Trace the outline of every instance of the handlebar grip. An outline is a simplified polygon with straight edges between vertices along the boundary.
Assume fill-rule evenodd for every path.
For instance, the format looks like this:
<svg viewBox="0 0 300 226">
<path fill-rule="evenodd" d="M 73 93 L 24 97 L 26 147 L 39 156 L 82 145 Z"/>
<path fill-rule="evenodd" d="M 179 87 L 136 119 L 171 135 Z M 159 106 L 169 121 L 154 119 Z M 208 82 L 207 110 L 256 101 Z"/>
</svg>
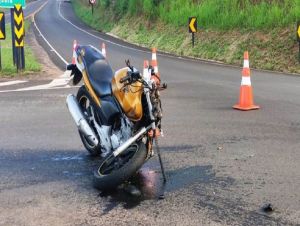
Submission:
<svg viewBox="0 0 300 226">
<path fill-rule="evenodd" d="M 126 76 L 120 79 L 120 83 L 123 83 L 129 80 L 130 80 L 131 76 L 129 75 Z"/>
</svg>

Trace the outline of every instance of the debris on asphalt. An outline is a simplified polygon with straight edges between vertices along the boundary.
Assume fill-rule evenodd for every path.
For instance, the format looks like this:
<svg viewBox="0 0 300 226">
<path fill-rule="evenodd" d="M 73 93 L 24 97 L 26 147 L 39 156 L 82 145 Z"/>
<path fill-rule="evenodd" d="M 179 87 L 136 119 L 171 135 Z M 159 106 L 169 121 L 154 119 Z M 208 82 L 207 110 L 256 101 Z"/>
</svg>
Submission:
<svg viewBox="0 0 300 226">
<path fill-rule="evenodd" d="M 266 213 L 270 213 L 274 211 L 274 208 L 272 204 L 270 203 L 265 204 L 262 208 L 262 211 Z"/>
<path fill-rule="evenodd" d="M 162 195 L 159 195 L 158 199 L 159 197 L 159 200 L 161 200 L 165 199 L 165 195 L 164 194 L 160 194 Z"/>
<path fill-rule="evenodd" d="M 217 150 L 223 150 L 223 148 L 224 147 L 221 146 L 217 147 Z"/>
<path fill-rule="evenodd" d="M 125 184 L 123 188 L 123 190 L 133 196 L 137 196 L 135 197 L 141 196 L 141 192 L 135 185 L 129 184 Z"/>
</svg>

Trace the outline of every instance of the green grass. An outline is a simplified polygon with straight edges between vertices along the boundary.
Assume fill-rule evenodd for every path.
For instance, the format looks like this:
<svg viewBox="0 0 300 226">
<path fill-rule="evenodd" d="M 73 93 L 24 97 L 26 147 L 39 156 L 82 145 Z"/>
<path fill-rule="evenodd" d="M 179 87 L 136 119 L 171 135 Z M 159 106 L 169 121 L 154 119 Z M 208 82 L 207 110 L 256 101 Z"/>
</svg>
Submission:
<svg viewBox="0 0 300 226">
<path fill-rule="evenodd" d="M 112 11 L 116 19 L 123 17 L 125 15 L 138 16 L 143 15 L 147 18 L 153 20 L 160 20 L 163 22 L 179 27 L 186 26 L 189 16 L 197 16 L 199 26 L 203 29 L 217 29 L 224 30 L 240 28 L 241 29 L 271 29 L 275 27 L 285 27 L 292 23 L 294 23 L 300 19 L 300 0 L 120 0 L 116 1 L 100 0 L 100 7 L 104 7 L 106 11 Z"/>
<path fill-rule="evenodd" d="M 2 71 L 0 71 L 0 77 L 12 77 L 18 74 L 16 68 L 17 67 L 13 65 L 12 50 L 11 32 L 11 28 L 10 24 L 6 24 L 6 39 L 1 41 L 1 45 L 2 67 Z M 30 74 L 41 71 L 41 65 L 38 63 L 31 50 L 26 44 L 26 41 L 25 43 L 25 70 L 18 73 L 25 75 Z M 25 26 L 25 30 L 28 30 L 29 26 L 30 26 L 28 22 L 26 20 Z"/>
<path fill-rule="evenodd" d="M 94 15 L 91 14 L 91 10 L 88 4 L 83 0 L 73 0 L 73 7 L 78 17 L 82 19 L 85 23 L 97 30 L 112 33 L 130 42 L 138 44 L 147 47 L 156 47 L 160 50 L 173 53 L 179 55 L 219 61 L 230 64 L 241 66 L 243 58 L 243 52 L 248 49 L 250 56 L 250 62 L 251 68 L 275 70 L 285 72 L 300 73 L 300 64 L 298 61 L 298 44 L 296 40 L 296 32 L 294 18 L 295 8 L 291 9 L 290 15 L 286 15 L 286 19 L 281 21 L 277 19 L 281 17 L 280 11 L 285 12 L 285 8 L 289 4 L 293 5 L 297 2 L 293 0 L 271 1 L 275 4 L 270 5 L 266 2 L 261 0 L 253 0 L 250 8 L 257 12 L 257 18 L 250 17 L 254 20 L 247 20 L 238 22 L 237 18 L 244 13 L 240 12 L 236 18 L 231 18 L 237 1 L 218 0 L 219 5 L 233 3 L 232 12 L 228 10 L 227 21 L 219 16 L 213 15 L 219 12 L 216 7 L 221 6 L 210 5 L 209 2 L 216 3 L 216 0 L 193 0 L 194 3 L 202 2 L 198 7 L 203 7 L 212 13 L 212 15 L 203 13 L 203 18 L 208 18 L 206 24 L 207 29 L 201 29 L 202 24 L 198 17 L 198 23 L 201 27 L 196 34 L 196 43 L 194 48 L 192 48 L 191 41 L 191 34 L 188 33 L 186 20 L 184 17 L 190 7 L 180 8 L 176 3 L 180 4 L 180 0 L 151 0 L 158 5 L 152 14 L 161 14 L 160 11 L 163 4 L 170 3 L 164 10 L 172 14 L 172 7 L 179 10 L 177 17 L 181 19 L 182 25 L 174 20 L 168 22 L 166 18 L 172 18 L 172 15 L 164 15 L 165 19 L 161 17 L 153 19 L 150 14 L 144 15 L 143 13 L 142 0 L 129 0 L 128 6 L 125 14 L 121 15 L 119 11 L 124 8 L 120 7 L 117 12 L 112 1 L 108 1 L 101 0 L 99 4 L 95 7 Z M 279 22 L 275 27 L 270 26 L 272 20 L 268 16 L 264 19 L 258 16 L 263 12 L 267 15 L 269 8 L 274 14 L 274 21 Z M 242 0 L 239 7 L 244 7 L 251 2 Z M 241 30 L 242 24 L 252 23 L 252 25 Z M 269 26 L 262 26 L 262 21 Z M 183 1 L 182 4 L 186 4 L 190 1 Z M 276 7 L 281 4 L 284 5 L 280 8 Z M 248 8 L 244 11 L 250 12 Z M 221 19 L 220 24 L 216 22 Z M 300 4 L 300 0 L 296 1 Z"/>
</svg>

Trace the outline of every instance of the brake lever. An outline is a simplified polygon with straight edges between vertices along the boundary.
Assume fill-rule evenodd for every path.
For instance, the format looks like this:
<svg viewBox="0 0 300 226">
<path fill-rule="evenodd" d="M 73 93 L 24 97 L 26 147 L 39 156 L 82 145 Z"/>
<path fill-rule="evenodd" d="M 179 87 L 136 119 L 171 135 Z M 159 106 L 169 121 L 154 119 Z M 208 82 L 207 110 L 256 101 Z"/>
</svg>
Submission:
<svg viewBox="0 0 300 226">
<path fill-rule="evenodd" d="M 162 91 L 166 89 L 167 89 L 167 84 L 165 83 L 163 83 L 163 85 L 157 88 L 161 91 Z"/>
<path fill-rule="evenodd" d="M 130 64 L 130 60 L 128 58 L 126 61 L 125 59 L 125 63 L 127 67 L 129 67 L 132 72 L 133 72 L 133 66 Z"/>
</svg>

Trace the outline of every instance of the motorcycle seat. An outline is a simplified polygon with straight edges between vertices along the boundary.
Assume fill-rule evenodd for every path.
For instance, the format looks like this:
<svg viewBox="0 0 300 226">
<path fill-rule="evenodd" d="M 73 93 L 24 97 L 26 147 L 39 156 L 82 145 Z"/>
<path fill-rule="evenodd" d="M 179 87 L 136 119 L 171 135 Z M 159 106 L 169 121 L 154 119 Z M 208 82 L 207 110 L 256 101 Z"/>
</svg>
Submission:
<svg viewBox="0 0 300 226">
<path fill-rule="evenodd" d="M 107 96 L 112 94 L 111 84 L 113 76 L 113 70 L 105 59 L 105 57 L 101 54 L 102 53 L 91 46 L 80 46 L 81 50 L 79 50 L 81 53 L 90 82 L 94 90 L 99 97 Z"/>
</svg>

